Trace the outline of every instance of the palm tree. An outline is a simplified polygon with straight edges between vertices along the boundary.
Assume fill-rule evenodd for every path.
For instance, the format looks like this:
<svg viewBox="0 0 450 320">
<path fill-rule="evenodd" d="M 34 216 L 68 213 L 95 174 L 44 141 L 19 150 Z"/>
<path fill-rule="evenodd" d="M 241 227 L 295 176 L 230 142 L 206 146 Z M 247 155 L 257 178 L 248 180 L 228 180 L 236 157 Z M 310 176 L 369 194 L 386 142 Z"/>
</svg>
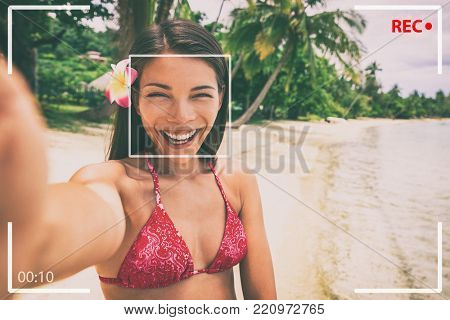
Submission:
<svg viewBox="0 0 450 320">
<path fill-rule="evenodd" d="M 211 33 L 214 34 L 216 30 L 222 11 L 225 1 L 228 1 L 226 0 L 222 0 L 221 6 L 220 7 L 219 12 L 215 21 L 213 25 Z"/>
<path fill-rule="evenodd" d="M 376 73 L 382 70 L 375 60 L 364 69 L 365 73 L 365 79 L 363 84 L 359 86 L 359 89 L 357 94 L 349 106 L 344 116 L 345 118 L 349 114 L 353 107 L 360 97 L 364 94 L 370 98 L 372 102 L 377 103 L 379 99 L 379 92 L 382 86 L 378 82 L 376 77 Z"/>
<path fill-rule="evenodd" d="M 367 74 L 373 77 L 376 77 L 376 73 L 379 71 L 383 71 L 382 70 L 379 65 L 378 65 L 376 61 L 374 61 L 368 66 L 364 69 L 367 71 Z"/>
<path fill-rule="evenodd" d="M 281 71 L 285 66 L 288 71 L 295 62 L 296 53 L 300 49 L 308 58 L 308 64 L 310 71 L 314 74 L 315 58 L 318 52 L 335 58 L 343 68 L 344 72 L 354 77 L 356 74 L 350 63 L 360 58 L 361 43 L 346 33 L 341 25 L 343 23 L 360 33 L 364 30 L 366 22 L 361 16 L 353 11 L 326 11 L 314 14 L 309 14 L 306 9 L 324 4 L 326 0 L 257 0 L 248 0 L 248 7 L 235 9 L 232 13 L 234 19 L 226 39 L 225 48 L 232 52 L 240 52 L 241 63 L 245 76 L 249 78 L 262 71 L 264 65 L 263 61 L 268 58 L 277 58 L 278 62 L 258 95 L 242 116 L 232 123 L 232 127 L 238 127 L 249 120 L 261 104 Z"/>
<path fill-rule="evenodd" d="M 125 58 L 137 34 L 138 34 L 147 26 L 149 26 L 155 23 L 160 23 L 171 18 L 171 10 L 173 7 L 173 17 L 187 19 L 195 21 L 197 18 L 196 14 L 191 9 L 188 0 L 177 0 L 176 4 L 174 0 L 118 0 L 119 23 L 120 27 L 118 31 L 118 41 L 119 55 L 118 59 Z"/>
</svg>

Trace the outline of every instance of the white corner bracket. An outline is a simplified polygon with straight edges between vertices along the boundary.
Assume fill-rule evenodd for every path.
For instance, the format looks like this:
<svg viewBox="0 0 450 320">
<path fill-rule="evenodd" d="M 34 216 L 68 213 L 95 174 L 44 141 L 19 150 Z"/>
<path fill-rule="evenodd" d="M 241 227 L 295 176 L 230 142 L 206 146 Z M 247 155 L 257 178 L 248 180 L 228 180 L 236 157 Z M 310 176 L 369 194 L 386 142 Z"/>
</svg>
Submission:
<svg viewBox="0 0 450 320">
<path fill-rule="evenodd" d="M 386 11 L 390 10 L 395 11 L 436 11 L 437 13 L 438 26 L 437 33 L 438 38 L 437 51 L 437 74 L 442 75 L 443 54 L 442 43 L 443 39 L 442 28 L 442 19 L 443 21 L 442 13 L 442 9 L 441 5 L 355 5 L 354 8 L 355 10 L 366 11 Z"/>
<path fill-rule="evenodd" d="M 90 288 L 83 289 L 85 288 L 79 289 L 65 288 L 61 289 L 51 288 L 13 288 L 12 285 L 12 222 L 8 222 L 7 239 L 7 282 L 8 292 L 13 294 L 24 293 L 42 293 L 46 294 L 65 293 L 83 293 L 90 294 Z"/>
<path fill-rule="evenodd" d="M 442 236 L 442 222 L 438 222 L 437 227 L 437 284 L 437 288 L 385 288 L 387 289 L 381 288 L 353 289 L 355 293 L 405 293 L 409 294 L 413 293 L 426 294 L 438 294 L 442 292 L 443 285 L 442 282 L 443 277 L 442 274 L 442 241 L 443 243 Z"/>
<path fill-rule="evenodd" d="M 8 74 L 11 75 L 12 73 L 12 19 L 14 10 L 33 10 L 56 11 L 70 11 L 75 10 L 90 11 L 90 5 L 74 5 L 68 4 L 66 5 L 12 5 L 8 6 L 7 18 L 8 30 Z"/>
</svg>

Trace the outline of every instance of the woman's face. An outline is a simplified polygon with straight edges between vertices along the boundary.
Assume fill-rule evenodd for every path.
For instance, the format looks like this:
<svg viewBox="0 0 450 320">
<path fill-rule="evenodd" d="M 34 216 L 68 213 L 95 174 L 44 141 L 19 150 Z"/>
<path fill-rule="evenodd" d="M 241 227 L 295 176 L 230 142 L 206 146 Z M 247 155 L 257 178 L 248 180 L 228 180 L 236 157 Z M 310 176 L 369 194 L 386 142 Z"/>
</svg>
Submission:
<svg viewBox="0 0 450 320">
<path fill-rule="evenodd" d="M 144 68 L 139 84 L 140 90 L 137 111 L 141 117 L 146 131 L 161 155 L 196 154 L 212 127 L 221 105 L 222 97 L 219 90 L 215 72 L 206 62 L 199 58 L 175 57 L 161 57 L 152 59 Z"/>
</svg>

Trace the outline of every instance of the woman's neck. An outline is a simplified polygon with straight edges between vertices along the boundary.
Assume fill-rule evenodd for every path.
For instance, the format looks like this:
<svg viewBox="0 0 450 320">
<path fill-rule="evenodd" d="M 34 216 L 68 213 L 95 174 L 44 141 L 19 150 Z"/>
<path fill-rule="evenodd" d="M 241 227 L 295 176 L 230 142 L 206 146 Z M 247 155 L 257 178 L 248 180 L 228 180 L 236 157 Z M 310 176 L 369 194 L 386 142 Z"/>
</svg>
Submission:
<svg viewBox="0 0 450 320">
<path fill-rule="evenodd" d="M 198 158 L 137 158 L 137 163 L 136 164 L 138 168 L 148 170 L 147 163 L 147 159 L 152 164 L 158 174 L 171 177 L 183 177 L 200 174 L 208 171 L 208 167 L 205 162 L 202 161 Z"/>
</svg>

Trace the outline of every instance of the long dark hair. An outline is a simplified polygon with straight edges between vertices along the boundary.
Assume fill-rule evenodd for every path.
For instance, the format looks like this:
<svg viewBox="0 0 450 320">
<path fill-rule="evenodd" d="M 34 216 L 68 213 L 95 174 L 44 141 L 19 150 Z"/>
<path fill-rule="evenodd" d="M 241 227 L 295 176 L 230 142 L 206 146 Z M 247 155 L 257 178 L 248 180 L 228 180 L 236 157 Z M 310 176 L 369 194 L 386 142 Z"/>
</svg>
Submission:
<svg viewBox="0 0 450 320">
<path fill-rule="evenodd" d="M 144 30 L 136 39 L 129 54 L 143 55 L 152 54 L 159 54 L 168 50 L 176 54 L 223 55 L 221 47 L 212 34 L 199 25 L 187 20 L 167 20 L 160 24 L 154 25 Z M 144 128 L 141 118 L 136 111 L 139 93 L 139 81 L 145 67 L 152 58 L 146 57 L 133 57 L 130 64 L 139 74 L 132 87 L 132 105 L 130 111 L 126 108 L 118 108 L 115 115 L 114 127 L 110 146 L 108 160 L 116 160 L 128 157 L 128 111 L 131 112 L 131 155 L 147 153 L 154 154 L 154 147 Z M 222 103 L 214 124 L 197 154 L 215 156 L 213 157 L 203 157 L 198 160 L 205 162 L 211 161 L 214 165 L 217 159 L 216 154 L 223 139 L 228 112 L 228 96 L 229 72 L 226 60 L 222 57 L 200 57 L 215 70 L 219 91 L 219 93 L 223 93 Z"/>
</svg>

